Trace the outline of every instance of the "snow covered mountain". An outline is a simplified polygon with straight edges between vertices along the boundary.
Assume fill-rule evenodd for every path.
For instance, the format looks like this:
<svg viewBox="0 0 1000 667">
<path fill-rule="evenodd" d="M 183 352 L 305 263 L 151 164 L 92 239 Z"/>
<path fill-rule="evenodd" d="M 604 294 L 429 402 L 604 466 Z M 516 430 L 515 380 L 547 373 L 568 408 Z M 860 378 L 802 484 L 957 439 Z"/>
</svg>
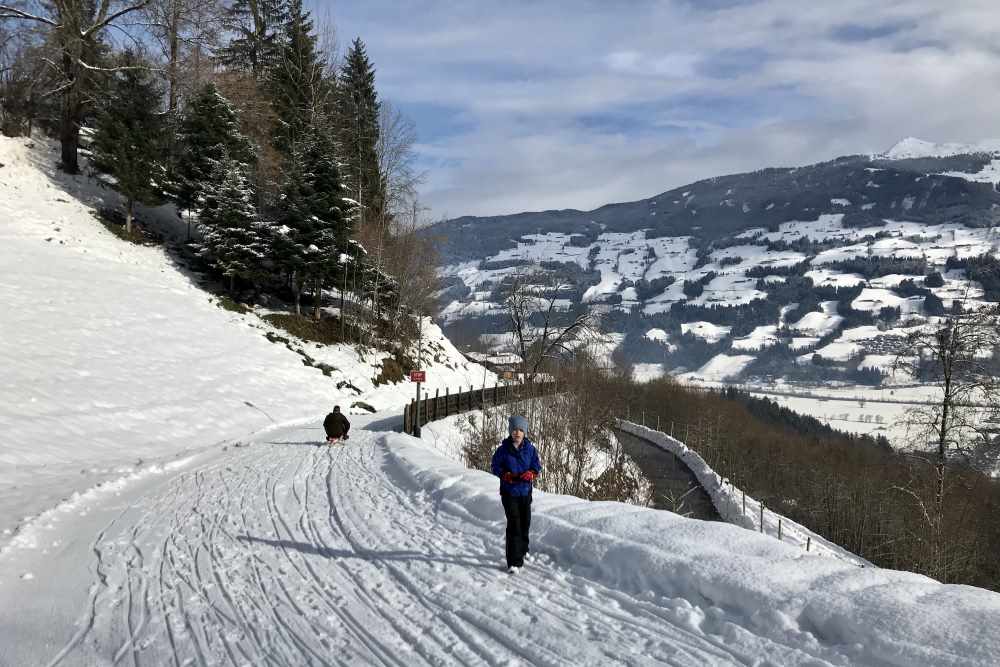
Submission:
<svg viewBox="0 0 1000 667">
<path fill-rule="evenodd" d="M 912 137 L 907 137 L 896 144 L 880 157 L 891 160 L 938 157 L 945 157 L 983 153 L 993 154 L 1000 153 L 1000 140 L 987 140 L 974 144 L 965 144 L 949 143 L 939 144 Z"/>
<path fill-rule="evenodd" d="M 969 147 L 931 144 L 908 138 L 881 156 L 850 156 L 807 167 L 772 169 L 705 180 L 637 202 L 611 204 L 589 212 L 567 210 L 444 221 L 426 230 L 441 239 L 446 287 L 442 294 L 442 322 L 463 344 L 479 333 L 483 343 L 499 348 L 504 344 L 503 283 L 515 272 L 538 271 L 541 292 L 558 287 L 556 307 L 571 312 L 584 307 L 604 314 L 617 359 L 631 364 L 642 377 L 684 372 L 706 380 L 766 380 L 773 377 L 854 384 L 879 384 L 910 327 L 942 313 L 959 300 L 967 305 L 1000 300 L 1000 237 L 995 226 L 1000 219 L 1000 143 Z"/>
</svg>

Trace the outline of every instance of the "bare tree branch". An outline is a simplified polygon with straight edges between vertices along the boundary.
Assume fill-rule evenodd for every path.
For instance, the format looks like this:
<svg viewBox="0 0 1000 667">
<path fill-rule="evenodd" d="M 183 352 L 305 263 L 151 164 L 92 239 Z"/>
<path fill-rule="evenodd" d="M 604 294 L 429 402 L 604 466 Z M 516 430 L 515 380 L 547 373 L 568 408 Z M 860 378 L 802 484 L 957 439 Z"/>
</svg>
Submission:
<svg viewBox="0 0 1000 667">
<path fill-rule="evenodd" d="M 149 0 L 144 0 L 138 3 L 124 8 L 108 16 L 105 16 L 109 6 L 109 0 L 105 0 L 102 4 L 101 13 L 99 13 L 97 20 L 91 27 L 81 32 L 81 37 L 87 38 L 104 28 L 113 22 L 118 18 L 127 14 L 144 8 L 149 4 Z"/>
<path fill-rule="evenodd" d="M 59 24 L 47 18 L 31 14 L 7 5 L 0 5 L 0 20 L 5 19 L 20 19 L 36 21 L 46 24 L 53 27 L 58 27 Z"/>
</svg>

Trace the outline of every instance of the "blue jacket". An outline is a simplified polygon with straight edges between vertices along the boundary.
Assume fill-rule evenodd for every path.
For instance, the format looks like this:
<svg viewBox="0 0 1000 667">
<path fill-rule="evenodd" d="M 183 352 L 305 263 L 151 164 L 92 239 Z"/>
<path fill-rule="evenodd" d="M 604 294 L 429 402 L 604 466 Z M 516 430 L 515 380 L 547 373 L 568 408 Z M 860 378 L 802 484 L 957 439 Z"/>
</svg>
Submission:
<svg viewBox="0 0 1000 667">
<path fill-rule="evenodd" d="M 526 437 L 523 441 L 520 449 L 515 449 L 509 436 L 500 445 L 493 455 L 492 459 L 491 468 L 493 474 L 500 477 L 507 472 L 513 473 L 516 477 L 526 471 L 531 470 L 538 474 L 542 468 L 535 446 Z M 532 483 L 518 480 L 513 483 L 506 483 L 501 478 L 500 495 L 521 496 L 530 496 L 532 492 Z"/>
</svg>

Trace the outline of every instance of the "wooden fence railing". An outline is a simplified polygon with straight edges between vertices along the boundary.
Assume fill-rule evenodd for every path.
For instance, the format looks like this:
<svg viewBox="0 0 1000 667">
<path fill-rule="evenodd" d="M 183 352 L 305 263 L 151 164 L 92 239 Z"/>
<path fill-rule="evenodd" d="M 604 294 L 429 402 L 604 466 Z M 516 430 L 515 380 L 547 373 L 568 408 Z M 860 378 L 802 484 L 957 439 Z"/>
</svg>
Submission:
<svg viewBox="0 0 1000 667">
<path fill-rule="evenodd" d="M 413 400 L 404 409 L 404 433 L 419 435 L 419 428 L 430 422 L 460 413 L 508 403 L 529 398 L 534 398 L 556 393 L 557 382 L 539 382 L 530 384 L 506 385 L 497 384 L 492 387 L 470 388 L 466 391 L 451 393 L 450 388 L 446 388 L 443 395 L 436 389 L 433 397 L 427 396 L 419 401 Z"/>
</svg>

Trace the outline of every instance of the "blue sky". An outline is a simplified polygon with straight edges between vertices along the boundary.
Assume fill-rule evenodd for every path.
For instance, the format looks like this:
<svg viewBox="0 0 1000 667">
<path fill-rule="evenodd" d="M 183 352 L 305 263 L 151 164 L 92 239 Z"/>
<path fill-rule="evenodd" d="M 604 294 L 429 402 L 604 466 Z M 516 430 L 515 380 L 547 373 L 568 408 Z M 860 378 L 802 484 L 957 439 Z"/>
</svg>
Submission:
<svg viewBox="0 0 1000 667">
<path fill-rule="evenodd" d="M 376 67 L 379 94 L 416 122 L 420 166 L 427 174 L 420 193 L 432 216 L 485 215 L 557 208 L 591 209 L 606 203 L 644 198 L 697 179 L 763 167 L 804 164 L 852 153 L 879 152 L 910 135 L 933 141 L 976 141 L 1000 136 L 1000 15 L 995 0 L 821 0 L 531 1 L 487 2 L 376 0 L 327 2 L 312 0 L 315 17 L 333 22 L 341 47 L 360 35 Z"/>
</svg>

